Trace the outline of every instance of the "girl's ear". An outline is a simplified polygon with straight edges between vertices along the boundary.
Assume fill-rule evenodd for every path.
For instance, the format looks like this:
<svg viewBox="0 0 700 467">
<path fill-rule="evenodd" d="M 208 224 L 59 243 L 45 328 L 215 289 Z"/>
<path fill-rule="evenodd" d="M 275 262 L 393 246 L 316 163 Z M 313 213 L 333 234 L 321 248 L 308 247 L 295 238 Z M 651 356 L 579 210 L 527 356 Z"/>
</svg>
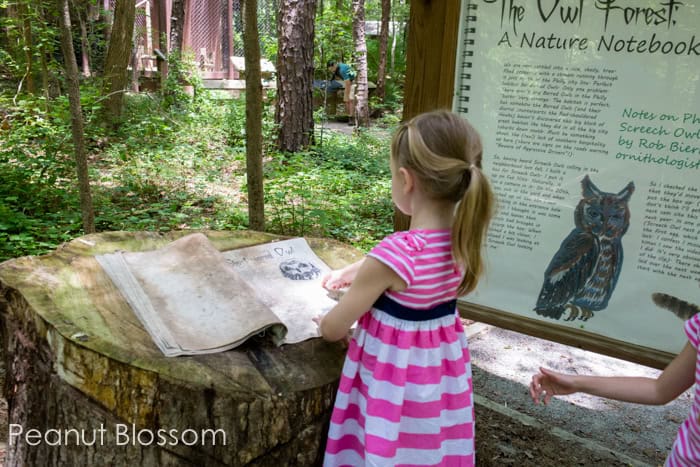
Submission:
<svg viewBox="0 0 700 467">
<path fill-rule="evenodd" d="M 415 186 L 415 180 L 414 176 L 411 171 L 410 171 L 404 167 L 399 167 L 398 174 L 402 183 L 402 190 L 404 194 L 408 194 L 412 191 Z"/>
</svg>

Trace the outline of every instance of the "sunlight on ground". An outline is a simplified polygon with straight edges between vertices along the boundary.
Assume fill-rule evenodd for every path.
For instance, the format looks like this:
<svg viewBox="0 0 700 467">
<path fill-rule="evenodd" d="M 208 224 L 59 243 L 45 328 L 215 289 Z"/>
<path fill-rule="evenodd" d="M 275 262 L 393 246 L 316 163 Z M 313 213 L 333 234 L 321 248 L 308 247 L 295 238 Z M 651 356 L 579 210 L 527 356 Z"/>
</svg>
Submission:
<svg viewBox="0 0 700 467">
<path fill-rule="evenodd" d="M 542 366 L 562 373 L 604 376 L 638 376 L 656 378 L 661 372 L 660 370 L 545 340 L 509 331 L 501 330 L 497 333 L 489 332 L 490 325 L 484 334 L 475 336 L 470 343 L 474 353 L 473 363 L 483 370 L 528 387 L 532 377 Z M 600 411 L 617 410 L 626 404 L 585 394 L 578 393 L 567 396 L 556 396 L 561 400 L 570 402 L 579 406 Z M 489 355 L 493 357 L 485 358 L 478 350 L 488 339 Z M 688 391 L 679 397 L 679 399 L 692 398 L 692 394 Z"/>
</svg>

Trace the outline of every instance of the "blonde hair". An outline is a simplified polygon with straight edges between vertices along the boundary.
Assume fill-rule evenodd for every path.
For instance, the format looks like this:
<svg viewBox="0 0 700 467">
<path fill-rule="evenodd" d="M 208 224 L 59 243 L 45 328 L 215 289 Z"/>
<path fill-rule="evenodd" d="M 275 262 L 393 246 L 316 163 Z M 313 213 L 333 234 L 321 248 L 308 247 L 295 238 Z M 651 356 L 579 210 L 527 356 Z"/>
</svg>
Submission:
<svg viewBox="0 0 700 467">
<path fill-rule="evenodd" d="M 452 252 L 454 259 L 464 270 L 464 276 L 458 288 L 458 295 L 465 295 L 475 288 L 484 270 L 483 246 L 495 206 L 495 199 L 488 179 L 481 170 L 482 156 L 482 145 L 478 132 L 464 119 L 451 111 L 439 110 L 418 115 L 402 126 L 393 137 L 391 148 L 392 158 L 397 167 L 404 167 L 412 171 L 426 195 L 436 200 L 458 203 L 452 229 Z"/>
</svg>

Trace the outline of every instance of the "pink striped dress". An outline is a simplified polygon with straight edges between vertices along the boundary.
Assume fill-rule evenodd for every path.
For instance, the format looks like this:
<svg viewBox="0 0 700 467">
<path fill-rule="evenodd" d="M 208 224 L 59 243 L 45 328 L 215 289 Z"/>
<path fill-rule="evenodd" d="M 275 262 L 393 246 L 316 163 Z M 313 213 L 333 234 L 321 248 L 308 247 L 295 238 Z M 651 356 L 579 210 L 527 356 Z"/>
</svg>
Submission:
<svg viewBox="0 0 700 467">
<path fill-rule="evenodd" d="M 700 358 L 696 358 L 694 398 L 689 415 L 686 419 L 680 426 L 677 436 L 671 451 L 666 461 L 665 465 L 669 467 L 688 467 L 700 465 L 700 424 L 697 419 L 700 414 Z M 689 341 L 694 348 L 700 352 L 700 315 L 696 314 L 686 322 L 684 328 Z"/>
<path fill-rule="evenodd" d="M 475 457 L 471 369 L 466 337 L 455 307 L 456 291 L 463 275 L 452 259 L 449 230 L 413 230 L 391 234 L 368 254 L 394 270 L 408 285 L 403 292 L 386 292 L 359 321 L 349 346 L 332 415 L 324 461 L 324 466 L 473 466 Z"/>
</svg>

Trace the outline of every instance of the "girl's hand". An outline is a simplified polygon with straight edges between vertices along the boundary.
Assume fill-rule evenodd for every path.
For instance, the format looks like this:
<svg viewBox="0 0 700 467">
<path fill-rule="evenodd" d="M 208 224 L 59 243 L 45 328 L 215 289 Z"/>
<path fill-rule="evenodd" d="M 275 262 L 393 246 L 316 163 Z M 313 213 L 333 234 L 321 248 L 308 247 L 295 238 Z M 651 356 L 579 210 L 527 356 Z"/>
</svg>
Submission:
<svg viewBox="0 0 700 467">
<path fill-rule="evenodd" d="M 541 399 L 545 405 L 548 404 L 552 396 L 557 395 L 566 395 L 571 394 L 577 391 L 572 383 L 571 376 L 555 372 L 544 368 L 540 368 L 540 373 L 533 375 L 530 385 L 529 390 L 532 399 L 535 404 L 539 404 Z"/>
<path fill-rule="evenodd" d="M 318 333 L 319 337 L 323 337 L 321 331 L 321 322 L 324 316 L 323 314 L 322 314 L 312 318 L 312 320 L 318 327 Z M 353 332 L 353 328 L 351 328 L 348 332 L 347 336 L 342 340 L 342 342 L 345 346 L 346 347 L 348 346 L 352 338 Z"/>
<path fill-rule="evenodd" d="M 364 262 L 364 257 L 363 259 L 337 270 L 332 271 L 324 276 L 321 283 L 323 287 L 330 291 L 334 291 L 350 287 L 354 281 L 360 268 Z"/>
<path fill-rule="evenodd" d="M 345 267 L 344 269 L 336 270 L 332 271 L 322 278 L 322 286 L 328 290 L 337 290 L 349 287 L 351 284 L 355 274 L 350 275 Z"/>
</svg>

